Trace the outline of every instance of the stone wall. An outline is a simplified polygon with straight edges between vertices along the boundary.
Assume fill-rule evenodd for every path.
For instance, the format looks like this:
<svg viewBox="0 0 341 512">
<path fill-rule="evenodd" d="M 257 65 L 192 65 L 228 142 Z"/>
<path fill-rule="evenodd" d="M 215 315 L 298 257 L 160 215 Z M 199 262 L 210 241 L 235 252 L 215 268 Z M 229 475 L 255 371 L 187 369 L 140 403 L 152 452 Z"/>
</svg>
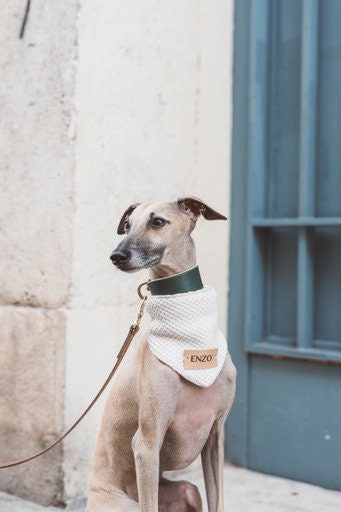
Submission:
<svg viewBox="0 0 341 512">
<path fill-rule="evenodd" d="M 233 0 L 143 1 L 136 0 L 62 1 L 53 6 L 41 0 L 33 0 L 24 40 L 16 38 L 26 2 L 16 1 L 4 5 L 0 31 L 3 78 L 0 82 L 2 112 L 0 214 L 0 233 L 2 250 L 0 299 L 1 333 L 0 413 L 1 459 L 15 458 L 42 446 L 72 422 L 95 394 L 111 368 L 115 354 L 136 311 L 136 286 L 147 274 L 125 275 L 113 269 L 107 257 L 120 239 L 115 233 L 117 222 L 126 206 L 136 201 L 171 200 L 184 195 L 195 195 L 226 214 L 229 209 L 229 183 L 233 10 Z M 85 494 L 93 450 L 104 404 L 103 400 L 61 448 L 33 463 L 0 474 L 0 488 L 45 503 Z M 200 220 L 196 232 L 198 259 L 205 281 L 218 289 L 222 328 L 226 322 L 228 223 L 208 223 Z"/>
<path fill-rule="evenodd" d="M 41 449 L 63 430 L 66 321 L 66 309 L 69 303 L 71 278 L 74 217 L 75 207 L 74 196 L 75 146 L 72 124 L 72 113 L 74 104 L 77 4 L 69 0 L 61 0 L 55 3 L 34 0 L 23 40 L 18 38 L 26 1 L 1 2 L 0 39 L 0 101 L 1 105 L 0 130 L 0 248 L 0 304 L 0 452 L 2 461 L 17 459 Z M 45 503 L 57 502 L 63 494 L 62 448 L 58 447 L 53 453 L 29 464 L 0 472 L 0 489 Z"/>
</svg>

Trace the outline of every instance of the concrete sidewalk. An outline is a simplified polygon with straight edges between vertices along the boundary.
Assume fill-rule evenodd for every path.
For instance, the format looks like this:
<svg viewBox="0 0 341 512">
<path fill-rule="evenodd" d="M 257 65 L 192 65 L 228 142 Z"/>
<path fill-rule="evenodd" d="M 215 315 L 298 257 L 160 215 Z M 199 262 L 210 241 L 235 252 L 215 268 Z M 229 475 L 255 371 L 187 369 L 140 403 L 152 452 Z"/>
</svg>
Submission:
<svg viewBox="0 0 341 512">
<path fill-rule="evenodd" d="M 228 465 L 224 468 L 225 500 L 225 512 L 341 512 L 341 493 L 302 483 L 266 475 L 241 468 Z M 60 512 L 64 509 L 50 507 L 43 507 L 0 492 L 0 512 Z M 185 478 L 198 485 L 203 498 L 205 498 L 204 485 L 200 469 L 177 472 L 181 479 Z M 67 505 L 66 511 L 85 512 L 85 499 L 81 498 Z M 206 504 L 203 511 L 207 512 Z"/>
</svg>

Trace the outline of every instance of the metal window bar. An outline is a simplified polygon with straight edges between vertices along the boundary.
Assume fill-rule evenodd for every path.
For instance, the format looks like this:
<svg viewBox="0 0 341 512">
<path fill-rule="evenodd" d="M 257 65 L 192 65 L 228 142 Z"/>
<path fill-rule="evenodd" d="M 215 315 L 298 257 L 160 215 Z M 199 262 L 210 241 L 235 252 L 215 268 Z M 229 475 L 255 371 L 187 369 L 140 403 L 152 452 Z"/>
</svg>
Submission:
<svg viewBox="0 0 341 512">
<path fill-rule="evenodd" d="M 251 4 L 250 25 L 250 51 L 248 103 L 249 111 L 249 164 L 247 188 L 247 201 L 248 209 L 247 213 L 248 225 L 247 248 L 246 291 L 245 316 L 246 320 L 244 337 L 246 341 L 256 342 L 262 338 L 264 323 L 264 278 L 262 261 L 263 257 L 250 221 L 255 211 L 259 215 L 264 215 L 265 195 L 265 171 L 267 164 L 266 140 L 267 134 L 266 120 L 262 113 L 267 109 L 267 79 L 268 55 L 264 52 L 260 52 L 259 47 L 268 48 L 269 38 L 269 0 L 252 0 Z M 254 298 L 257 292 L 257 299 Z"/>
<path fill-rule="evenodd" d="M 317 56 L 318 26 L 318 0 L 303 0 L 302 13 L 301 70 L 300 113 L 300 144 L 299 167 L 299 196 L 298 212 L 300 217 L 309 216 L 314 216 L 314 190 L 315 156 L 316 118 Z M 306 226 L 300 226 L 298 236 L 298 267 L 297 300 L 298 307 L 297 316 L 297 342 L 298 348 L 312 347 L 313 325 L 313 256 L 311 246 L 311 229 Z"/>
</svg>

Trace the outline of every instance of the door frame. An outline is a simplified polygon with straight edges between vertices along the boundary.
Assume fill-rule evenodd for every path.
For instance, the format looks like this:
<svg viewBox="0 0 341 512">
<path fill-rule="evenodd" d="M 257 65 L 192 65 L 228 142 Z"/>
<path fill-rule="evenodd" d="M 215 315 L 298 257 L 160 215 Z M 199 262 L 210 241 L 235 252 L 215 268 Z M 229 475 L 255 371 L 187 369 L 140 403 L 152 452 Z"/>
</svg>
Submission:
<svg viewBox="0 0 341 512">
<path fill-rule="evenodd" d="M 249 82 L 250 6 L 249 0 L 239 0 L 235 2 L 234 21 L 233 80 L 233 117 L 232 152 L 231 209 L 230 254 L 229 265 L 229 305 L 228 340 L 230 353 L 238 371 L 236 397 L 226 427 L 226 458 L 234 463 L 246 467 L 248 463 L 248 402 L 249 392 L 248 388 L 249 378 L 248 355 L 245 349 L 245 327 L 244 316 L 246 297 L 246 278 L 247 254 L 246 247 L 247 239 L 246 235 L 247 223 L 247 174 L 249 155 L 248 125 L 249 115 L 249 93 L 248 86 Z"/>
</svg>

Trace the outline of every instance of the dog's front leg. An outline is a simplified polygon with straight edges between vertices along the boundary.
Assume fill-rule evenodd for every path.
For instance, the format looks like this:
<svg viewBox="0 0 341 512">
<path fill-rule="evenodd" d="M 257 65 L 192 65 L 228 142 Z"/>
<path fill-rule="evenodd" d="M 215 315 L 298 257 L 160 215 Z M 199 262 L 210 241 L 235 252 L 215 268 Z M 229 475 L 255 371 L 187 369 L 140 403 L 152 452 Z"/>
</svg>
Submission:
<svg viewBox="0 0 341 512">
<path fill-rule="evenodd" d="M 224 430 L 225 414 L 224 417 L 218 418 L 213 425 L 209 436 L 203 449 L 201 454 L 207 499 L 209 512 L 224 512 L 223 497 L 223 476 L 224 454 Z"/>
<path fill-rule="evenodd" d="M 139 380 L 139 390 L 140 404 L 138 429 L 132 441 L 132 446 L 134 454 L 139 502 L 141 512 L 158 512 L 158 496 L 160 476 L 160 450 L 168 427 L 174 415 L 179 388 L 179 377 L 174 371 L 159 362 L 152 354 L 148 352 L 145 356 Z"/>
<path fill-rule="evenodd" d="M 159 447 L 160 441 L 159 439 L 161 432 L 160 428 L 154 435 L 148 428 L 147 432 L 144 428 L 139 428 L 133 440 L 133 447 L 134 453 L 139 503 L 141 512 L 158 512 L 158 506 L 159 471 Z"/>
</svg>

